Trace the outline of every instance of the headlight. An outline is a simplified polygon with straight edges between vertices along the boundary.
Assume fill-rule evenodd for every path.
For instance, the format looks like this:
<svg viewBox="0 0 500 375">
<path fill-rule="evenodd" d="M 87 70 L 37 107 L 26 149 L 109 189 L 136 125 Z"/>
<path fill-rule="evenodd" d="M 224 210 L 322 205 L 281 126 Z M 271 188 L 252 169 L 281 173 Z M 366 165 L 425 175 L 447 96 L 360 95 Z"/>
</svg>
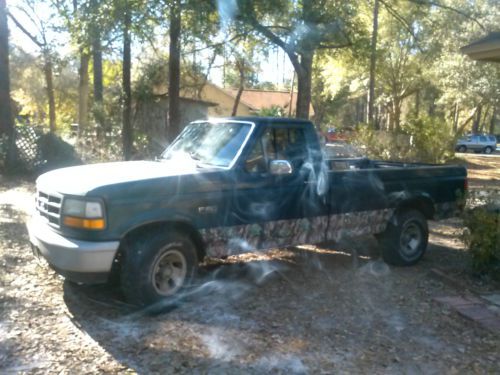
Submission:
<svg viewBox="0 0 500 375">
<path fill-rule="evenodd" d="M 80 199 L 69 198 L 65 198 L 63 202 L 63 207 L 62 211 L 63 215 L 63 224 L 70 227 L 89 229 L 105 229 L 104 209 L 102 203 L 98 201 L 92 201 Z"/>
</svg>

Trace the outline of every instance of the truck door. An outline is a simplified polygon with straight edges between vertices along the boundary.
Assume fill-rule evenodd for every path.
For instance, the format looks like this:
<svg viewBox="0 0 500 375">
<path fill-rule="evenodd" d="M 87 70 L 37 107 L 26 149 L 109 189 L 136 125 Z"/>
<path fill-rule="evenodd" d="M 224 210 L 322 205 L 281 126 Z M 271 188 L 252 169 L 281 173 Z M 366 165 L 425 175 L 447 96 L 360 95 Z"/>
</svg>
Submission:
<svg viewBox="0 0 500 375">
<path fill-rule="evenodd" d="M 307 137 L 308 133 L 307 125 L 290 125 L 278 124 L 260 130 L 260 134 L 256 134 L 253 145 L 250 145 L 248 152 L 242 156 L 242 161 L 237 170 L 237 177 L 229 217 L 232 224 L 239 228 L 242 245 L 252 249 L 322 241 L 326 229 L 328 216 L 325 196 L 320 196 L 317 192 L 317 172 Z M 271 173 L 270 166 L 274 160 L 287 160 L 292 166 L 291 173 L 278 175 Z"/>
</svg>

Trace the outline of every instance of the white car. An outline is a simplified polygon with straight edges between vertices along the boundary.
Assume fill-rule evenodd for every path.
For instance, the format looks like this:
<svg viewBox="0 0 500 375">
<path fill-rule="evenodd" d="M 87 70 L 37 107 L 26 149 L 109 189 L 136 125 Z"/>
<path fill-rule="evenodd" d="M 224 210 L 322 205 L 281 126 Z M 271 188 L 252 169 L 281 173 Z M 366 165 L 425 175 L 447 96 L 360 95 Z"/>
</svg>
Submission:
<svg viewBox="0 0 500 375">
<path fill-rule="evenodd" d="M 497 145 L 497 141 L 495 135 L 469 135 L 458 140 L 455 149 L 459 152 L 466 152 L 470 150 L 477 152 L 483 152 L 486 154 L 490 154 L 496 150 Z"/>
</svg>

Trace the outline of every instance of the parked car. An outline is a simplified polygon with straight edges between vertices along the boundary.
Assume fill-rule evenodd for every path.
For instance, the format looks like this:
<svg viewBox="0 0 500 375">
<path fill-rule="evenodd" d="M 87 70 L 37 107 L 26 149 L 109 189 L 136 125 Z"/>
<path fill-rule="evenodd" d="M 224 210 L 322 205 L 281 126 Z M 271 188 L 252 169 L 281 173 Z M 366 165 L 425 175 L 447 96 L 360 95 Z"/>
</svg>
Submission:
<svg viewBox="0 0 500 375">
<path fill-rule="evenodd" d="M 344 142 L 348 141 L 352 135 L 353 129 L 348 127 L 349 128 L 338 129 L 334 127 L 329 127 L 326 132 L 325 131 L 323 135 L 325 138 L 327 143 Z"/>
<path fill-rule="evenodd" d="M 457 165 L 436 165 L 378 161 L 362 158 L 328 159 L 322 151 L 313 125 L 310 121 L 282 118 L 239 117 L 197 121 L 188 125 L 157 161 L 137 161 L 88 165 L 55 170 L 42 175 L 37 180 L 36 211 L 28 225 L 30 239 L 35 253 L 44 256 L 55 270 L 70 280 L 88 283 L 106 282 L 114 272 L 121 276 L 121 287 L 128 301 L 140 305 L 147 305 L 172 296 L 188 286 L 193 278 L 199 263 L 205 256 L 222 257 L 246 251 L 315 243 L 358 235 L 376 234 L 382 245 L 384 259 L 393 265 L 408 266 L 417 263 L 426 251 L 428 236 L 427 220 L 454 216 L 463 208 L 458 196 L 463 196 L 467 184 L 465 167 Z"/>
<path fill-rule="evenodd" d="M 470 150 L 476 152 L 483 152 L 486 154 L 490 154 L 496 150 L 497 144 L 497 138 L 493 135 L 468 135 L 468 136 L 461 138 L 457 141 L 456 147 L 456 151 L 461 152 L 466 152 Z"/>
</svg>

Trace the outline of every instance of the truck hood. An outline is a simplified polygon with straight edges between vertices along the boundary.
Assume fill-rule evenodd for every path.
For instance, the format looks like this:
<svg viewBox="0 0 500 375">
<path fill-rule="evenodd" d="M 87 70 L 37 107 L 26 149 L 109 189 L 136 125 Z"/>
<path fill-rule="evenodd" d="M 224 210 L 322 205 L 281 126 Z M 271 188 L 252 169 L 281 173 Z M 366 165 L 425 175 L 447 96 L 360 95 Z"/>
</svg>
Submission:
<svg viewBox="0 0 500 375">
<path fill-rule="evenodd" d="M 131 182 L 150 179 L 189 174 L 195 174 L 199 172 L 196 167 L 196 163 L 182 163 L 170 161 L 130 161 L 128 162 L 120 162 L 95 164 L 58 169 L 46 173 L 40 176 L 37 180 L 37 188 L 42 191 L 47 192 L 57 192 L 61 194 L 78 195 L 85 195 L 89 192 L 97 188 L 105 186 L 127 182 Z"/>
</svg>

